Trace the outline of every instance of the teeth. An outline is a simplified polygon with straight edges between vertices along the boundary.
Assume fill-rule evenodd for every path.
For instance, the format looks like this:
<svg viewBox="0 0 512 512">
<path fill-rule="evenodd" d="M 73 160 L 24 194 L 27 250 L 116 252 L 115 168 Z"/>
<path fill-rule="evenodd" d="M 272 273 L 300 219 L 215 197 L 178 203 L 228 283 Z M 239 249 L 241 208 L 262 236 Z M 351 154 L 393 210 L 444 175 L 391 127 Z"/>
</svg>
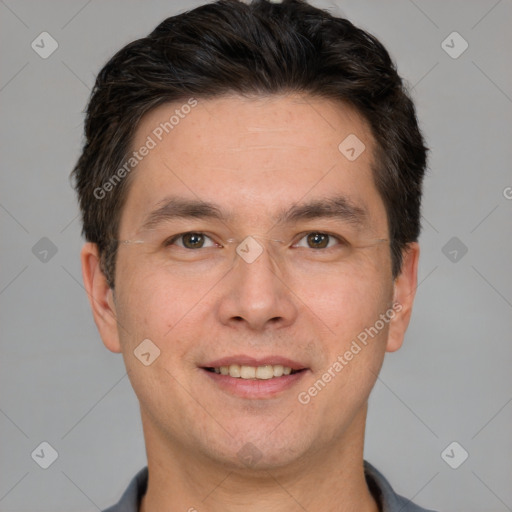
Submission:
<svg viewBox="0 0 512 512">
<path fill-rule="evenodd" d="M 279 377 L 283 375 L 284 373 L 284 367 L 281 365 L 276 365 L 273 367 L 274 373 L 274 377 Z"/>
<path fill-rule="evenodd" d="M 246 379 L 256 379 L 265 380 L 286 375 L 290 375 L 293 370 L 289 367 L 285 367 L 281 365 L 265 365 L 256 367 L 243 365 L 233 364 L 229 366 L 222 366 L 218 368 L 214 368 L 215 373 L 223 375 L 228 375 L 232 377 Z"/>
<path fill-rule="evenodd" d="M 228 374 L 232 377 L 241 377 L 241 368 L 239 365 L 235 364 L 234 364 L 227 367 L 226 367 L 228 370 Z"/>
<path fill-rule="evenodd" d="M 257 369 L 255 367 L 247 366 L 242 365 L 240 369 L 240 377 L 244 379 L 255 379 L 256 377 L 256 373 Z"/>
<path fill-rule="evenodd" d="M 274 377 L 274 370 L 272 365 L 267 365 L 265 366 L 261 366 L 256 368 L 255 377 L 258 379 L 269 379 Z"/>
</svg>

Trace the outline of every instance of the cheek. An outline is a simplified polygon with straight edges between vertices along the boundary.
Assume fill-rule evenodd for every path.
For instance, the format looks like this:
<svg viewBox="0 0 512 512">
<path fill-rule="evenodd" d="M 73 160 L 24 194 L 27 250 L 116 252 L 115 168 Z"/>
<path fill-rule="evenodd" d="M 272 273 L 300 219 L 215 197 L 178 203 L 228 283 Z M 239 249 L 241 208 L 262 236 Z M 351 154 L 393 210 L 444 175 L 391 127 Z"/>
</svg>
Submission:
<svg viewBox="0 0 512 512">
<path fill-rule="evenodd" d="M 308 401 L 311 413 L 316 413 L 325 418 L 327 431 L 335 433 L 341 424 L 346 424 L 347 419 L 354 416 L 367 399 L 375 383 L 384 358 L 389 322 L 381 321 L 381 315 L 388 311 L 392 295 L 392 286 L 383 284 L 382 280 L 367 279 L 354 273 L 324 282 L 324 293 L 318 293 L 309 296 L 307 303 L 310 317 L 322 331 L 322 340 L 324 355 L 321 362 L 301 390 L 303 394 L 299 398 L 300 404 Z"/>
<path fill-rule="evenodd" d="M 141 271 L 138 275 L 132 274 L 130 278 L 123 282 L 119 281 L 118 316 L 120 338 L 123 348 L 123 356 L 132 386 L 141 403 L 146 404 L 156 419 L 159 408 L 165 409 L 165 397 L 161 396 L 164 389 L 166 397 L 170 394 L 176 397 L 176 401 L 186 402 L 187 397 L 180 396 L 182 392 L 179 382 L 186 382 L 184 374 L 192 364 L 190 357 L 190 339 L 194 339 L 193 333 L 197 330 L 197 322 L 193 321 L 194 303 L 192 296 L 189 301 L 183 299 L 184 286 L 171 285 L 167 280 L 152 278 L 150 274 Z M 144 364 L 142 353 L 149 353 L 148 365 Z M 167 418 L 169 425 L 174 424 L 175 420 Z M 190 336 L 182 336 L 185 332 Z M 144 347 L 143 351 L 138 347 Z"/>
<path fill-rule="evenodd" d="M 324 355 L 320 364 L 312 376 L 308 385 L 317 387 L 311 391 L 323 389 L 323 383 L 328 381 L 326 393 L 322 392 L 316 405 L 321 408 L 337 403 L 332 412 L 335 418 L 345 410 L 356 410 L 368 396 L 374 384 L 384 358 L 389 321 L 384 323 L 380 317 L 389 310 L 393 290 L 391 281 L 385 280 L 375 272 L 358 272 L 354 270 L 332 274 L 329 279 L 322 279 L 313 294 L 310 289 L 306 302 L 308 315 L 317 326 L 316 331 L 321 333 Z"/>
<path fill-rule="evenodd" d="M 173 309 L 167 306 L 173 303 L 170 290 L 156 286 L 153 282 L 134 270 L 125 272 L 126 278 L 118 278 L 116 285 L 116 307 L 120 338 L 126 350 L 132 350 L 143 340 L 149 338 L 160 346 L 160 340 L 165 333 L 173 323 Z"/>
<path fill-rule="evenodd" d="M 169 359 L 173 360 L 184 358 L 188 352 L 187 340 L 194 339 L 193 335 L 201 325 L 197 320 L 198 315 L 204 315 L 208 302 L 207 292 L 210 287 L 205 287 L 202 275 L 185 278 L 146 268 L 140 264 L 123 268 L 128 278 L 124 280 L 119 279 L 118 300 L 118 316 L 120 337 L 126 353 L 131 352 L 145 339 L 151 339 L 161 351 L 160 364 Z"/>
<path fill-rule="evenodd" d="M 380 314 L 385 312 L 390 306 L 393 292 L 393 283 L 370 267 L 362 268 L 351 267 L 351 268 L 334 271 L 321 275 L 316 275 L 314 280 L 307 283 L 297 283 L 297 295 L 304 303 L 317 323 L 320 322 L 331 336 L 335 337 L 340 341 L 357 335 L 361 330 L 374 324 Z"/>
</svg>

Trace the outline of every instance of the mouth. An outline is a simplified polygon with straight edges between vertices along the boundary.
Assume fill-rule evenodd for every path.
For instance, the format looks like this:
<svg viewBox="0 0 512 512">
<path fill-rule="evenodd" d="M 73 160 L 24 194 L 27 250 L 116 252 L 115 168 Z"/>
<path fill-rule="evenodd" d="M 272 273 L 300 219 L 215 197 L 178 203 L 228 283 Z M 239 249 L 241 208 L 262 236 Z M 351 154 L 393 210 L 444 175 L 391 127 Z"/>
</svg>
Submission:
<svg viewBox="0 0 512 512">
<path fill-rule="evenodd" d="M 221 359 L 200 367 L 204 373 L 216 387 L 225 393 L 241 398 L 252 399 L 264 399 L 277 397 L 294 386 L 302 379 L 309 369 L 299 363 L 285 358 L 275 357 L 256 359 L 244 356 Z"/>
<path fill-rule="evenodd" d="M 260 380 L 267 380 L 295 374 L 304 371 L 306 368 L 298 369 L 293 369 L 289 366 L 277 365 L 270 365 L 254 366 L 235 364 L 213 367 L 205 367 L 204 370 L 217 374 L 227 376 L 234 378 Z"/>
</svg>

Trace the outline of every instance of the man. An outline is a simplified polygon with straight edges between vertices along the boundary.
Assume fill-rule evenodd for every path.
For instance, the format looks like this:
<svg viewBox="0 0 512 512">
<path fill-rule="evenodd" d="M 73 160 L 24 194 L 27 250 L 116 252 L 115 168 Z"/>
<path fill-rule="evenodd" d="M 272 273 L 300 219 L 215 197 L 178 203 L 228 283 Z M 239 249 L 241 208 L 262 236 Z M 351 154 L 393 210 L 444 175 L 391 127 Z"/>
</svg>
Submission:
<svg viewBox="0 0 512 512">
<path fill-rule="evenodd" d="M 368 398 L 386 354 L 400 348 L 411 314 L 417 278 L 421 186 L 426 163 L 426 149 L 416 121 L 415 110 L 385 49 L 375 38 L 343 20 L 298 0 L 281 2 L 223 0 L 165 20 L 149 35 L 122 48 L 100 72 L 87 110 L 85 147 L 74 171 L 87 242 L 82 251 L 83 276 L 96 323 L 106 348 L 123 354 L 129 378 L 139 399 L 148 461 L 111 512 L 210 511 L 424 511 L 396 493 L 384 477 L 362 457 Z"/>
</svg>

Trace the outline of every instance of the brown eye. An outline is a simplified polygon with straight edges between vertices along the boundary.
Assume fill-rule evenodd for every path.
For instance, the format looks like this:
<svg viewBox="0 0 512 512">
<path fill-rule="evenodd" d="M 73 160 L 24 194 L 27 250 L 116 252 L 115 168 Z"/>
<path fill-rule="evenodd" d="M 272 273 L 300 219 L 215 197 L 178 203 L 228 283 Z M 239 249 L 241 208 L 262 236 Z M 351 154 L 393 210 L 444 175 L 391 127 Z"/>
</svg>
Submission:
<svg viewBox="0 0 512 512">
<path fill-rule="evenodd" d="M 312 247 L 311 248 L 319 249 L 327 247 L 329 240 L 330 235 L 323 233 L 319 233 L 313 232 L 315 233 L 310 233 L 307 237 L 308 244 Z"/>
<path fill-rule="evenodd" d="M 320 249 L 326 249 L 326 250 L 338 248 L 339 250 L 346 248 L 350 245 L 344 237 L 326 232 L 311 231 L 313 232 L 309 232 L 303 233 L 299 241 L 295 243 L 293 247 L 298 247 L 302 248 L 319 250 Z"/>
<path fill-rule="evenodd" d="M 203 233 L 199 232 L 187 232 L 172 237 L 165 241 L 164 246 L 169 247 L 175 245 L 182 248 L 189 249 L 198 249 L 218 246 L 211 238 Z"/>
<path fill-rule="evenodd" d="M 203 247 L 204 243 L 204 235 L 197 233 L 187 233 L 183 235 L 182 234 L 183 244 L 186 248 L 196 249 L 194 248 L 199 248 Z"/>
<path fill-rule="evenodd" d="M 309 249 L 328 249 L 332 248 L 337 245 L 344 245 L 344 239 L 338 236 L 323 232 L 309 232 L 304 235 L 295 245 L 295 247 L 301 247 Z"/>
</svg>

